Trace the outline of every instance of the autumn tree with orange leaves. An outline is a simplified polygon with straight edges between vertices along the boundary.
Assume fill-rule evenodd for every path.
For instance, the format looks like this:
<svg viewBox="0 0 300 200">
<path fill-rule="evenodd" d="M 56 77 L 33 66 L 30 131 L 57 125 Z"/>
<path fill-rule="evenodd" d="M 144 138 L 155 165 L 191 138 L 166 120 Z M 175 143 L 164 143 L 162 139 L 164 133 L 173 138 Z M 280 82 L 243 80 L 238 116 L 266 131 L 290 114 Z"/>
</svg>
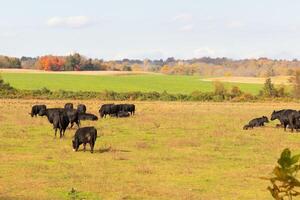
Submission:
<svg viewBox="0 0 300 200">
<path fill-rule="evenodd" d="M 43 56 L 38 59 L 38 68 L 42 70 L 51 71 L 60 71 L 64 70 L 65 59 L 62 57 L 49 55 L 47 56 Z"/>
</svg>

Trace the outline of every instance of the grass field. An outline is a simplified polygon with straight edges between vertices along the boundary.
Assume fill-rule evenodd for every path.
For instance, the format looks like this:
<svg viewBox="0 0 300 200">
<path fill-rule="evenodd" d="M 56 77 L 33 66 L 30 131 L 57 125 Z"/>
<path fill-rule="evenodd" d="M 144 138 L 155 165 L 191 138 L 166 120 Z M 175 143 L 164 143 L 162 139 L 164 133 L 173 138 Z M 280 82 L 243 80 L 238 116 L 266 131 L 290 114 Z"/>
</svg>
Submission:
<svg viewBox="0 0 300 200">
<path fill-rule="evenodd" d="M 171 76 L 158 74 L 140 75 L 107 75 L 103 76 L 95 75 L 79 75 L 69 74 L 25 73 L 9 73 L 3 72 L 1 75 L 5 81 L 9 82 L 13 86 L 19 89 L 25 89 L 29 90 L 34 89 L 39 89 L 43 87 L 46 87 L 51 90 L 58 90 L 60 89 L 72 91 L 100 91 L 109 90 L 119 92 L 135 91 L 150 92 L 154 91 L 161 92 L 165 90 L 170 93 L 179 93 L 188 94 L 197 90 L 205 92 L 213 91 L 213 83 L 208 81 L 202 81 L 200 76 Z M 257 94 L 261 88 L 263 84 L 247 83 L 225 83 L 226 87 L 231 88 L 231 86 L 236 85 L 240 87 L 242 91 L 248 92 L 253 94 Z"/>
<path fill-rule="evenodd" d="M 298 154 L 300 150 L 300 141 L 299 134 L 284 133 L 283 130 L 274 128 L 276 122 L 272 122 L 265 127 L 247 131 L 242 131 L 242 126 L 252 118 L 264 115 L 269 116 L 273 109 L 286 108 L 294 108 L 299 110 L 300 104 L 272 103 L 203 103 L 135 102 L 137 109 L 136 116 L 126 119 L 116 119 L 112 118 L 102 119 L 96 122 L 82 122 L 83 126 L 92 125 L 96 126 L 100 136 L 97 140 L 94 154 L 87 152 L 72 152 L 71 141 L 75 129 L 67 131 L 64 139 L 54 138 L 54 133 L 46 118 L 32 118 L 28 115 L 31 105 L 38 103 L 45 103 L 50 107 L 63 106 L 66 101 L 12 100 L 0 100 L 0 161 L 0 199 L 18 199 L 22 200 L 33 199 L 71 199 L 69 193 L 73 187 L 80 198 L 91 199 L 165 199 L 191 200 L 208 199 L 241 199 L 245 200 L 262 199 L 271 199 L 270 194 L 266 189 L 268 182 L 258 177 L 269 176 L 283 148 L 288 147 Z M 88 111 L 96 114 L 99 105 L 105 102 L 87 101 L 81 101 L 88 106 Z"/>
<path fill-rule="evenodd" d="M 202 80 L 209 81 L 218 81 L 222 82 L 239 83 L 245 83 L 260 84 L 264 84 L 266 79 L 265 77 L 233 77 L 230 76 L 226 77 L 220 77 L 206 78 Z M 289 85 L 292 83 L 290 82 L 291 76 L 274 76 L 276 77 L 271 77 L 272 84 L 273 83 L 278 85 L 282 84 L 285 85 Z"/>
</svg>

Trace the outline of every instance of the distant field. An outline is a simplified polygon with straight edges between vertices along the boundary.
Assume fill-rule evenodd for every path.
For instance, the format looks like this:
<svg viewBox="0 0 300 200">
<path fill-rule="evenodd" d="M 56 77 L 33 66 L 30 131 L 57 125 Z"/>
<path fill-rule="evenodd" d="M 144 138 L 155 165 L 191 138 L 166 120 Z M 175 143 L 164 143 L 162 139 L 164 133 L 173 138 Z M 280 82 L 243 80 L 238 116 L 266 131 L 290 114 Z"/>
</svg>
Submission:
<svg viewBox="0 0 300 200">
<path fill-rule="evenodd" d="M 296 133 L 285 132 L 281 129 L 275 127 L 276 121 L 272 122 L 263 128 L 257 128 L 247 131 L 242 130 L 243 125 L 252 118 L 264 115 L 269 116 L 274 109 L 290 108 L 299 110 L 300 104 L 290 103 L 193 103 L 171 102 L 135 102 L 137 111 L 135 116 L 127 119 L 106 118 L 95 122 L 82 122 L 82 126 L 95 126 L 98 130 L 99 136 L 96 142 L 94 155 L 89 152 L 82 152 L 82 145 L 79 152 L 72 152 L 71 140 L 76 129 L 67 130 L 64 139 L 55 139 L 52 127 L 44 117 L 31 118 L 28 113 L 32 104 L 44 103 L 51 107 L 63 106 L 67 101 L 11 100 L 0 100 L 0 161 L 0 199 L 15 200 L 51 200 L 72 199 L 68 192 L 74 187 L 79 193 L 77 199 L 100 200 L 146 200 L 150 199 L 157 200 L 262 200 L 272 199 L 267 188 L 269 182 L 259 178 L 269 176 L 273 169 L 282 150 L 288 146 L 295 153 L 299 153 L 300 147 L 300 135 Z M 97 115 L 100 104 L 109 102 L 91 101 L 75 101 L 75 105 L 82 102 L 88 106 L 88 111 Z"/>
<path fill-rule="evenodd" d="M 216 77 L 212 78 L 206 78 L 201 80 L 208 81 L 217 81 L 235 83 L 245 83 L 258 84 L 262 84 L 265 82 L 266 78 L 262 77 Z M 287 85 L 291 84 L 289 80 L 290 80 L 291 76 L 277 76 L 275 77 L 271 77 L 271 81 L 275 84 L 279 85 L 282 84 Z"/>
<path fill-rule="evenodd" d="M 4 72 L 2 71 L 1 75 L 5 81 L 9 82 L 13 86 L 19 89 L 24 89 L 28 90 L 35 89 L 39 89 L 43 87 L 46 87 L 51 90 L 60 90 L 58 89 L 73 91 L 99 91 L 110 90 L 118 92 L 137 91 L 147 92 L 154 91 L 161 92 L 165 90 L 170 93 L 179 93 L 188 94 L 197 90 L 205 92 L 213 91 L 213 83 L 209 81 L 204 81 L 198 76 L 182 76 L 155 74 L 140 74 L 128 75 L 121 74 L 117 75 L 107 75 L 103 76 L 97 75 L 89 75 L 46 73 L 18 73 Z M 231 86 L 236 85 L 240 87 L 242 91 L 248 92 L 253 94 L 257 94 L 261 88 L 263 84 L 247 83 L 225 83 L 226 87 L 230 88 Z"/>
<path fill-rule="evenodd" d="M 33 74 L 31 73 L 40 74 L 64 74 L 83 75 L 126 75 L 143 74 L 154 74 L 153 72 L 139 71 L 46 71 L 42 70 L 26 69 L 4 69 L 0 68 L 0 73 L 26 73 Z"/>
</svg>

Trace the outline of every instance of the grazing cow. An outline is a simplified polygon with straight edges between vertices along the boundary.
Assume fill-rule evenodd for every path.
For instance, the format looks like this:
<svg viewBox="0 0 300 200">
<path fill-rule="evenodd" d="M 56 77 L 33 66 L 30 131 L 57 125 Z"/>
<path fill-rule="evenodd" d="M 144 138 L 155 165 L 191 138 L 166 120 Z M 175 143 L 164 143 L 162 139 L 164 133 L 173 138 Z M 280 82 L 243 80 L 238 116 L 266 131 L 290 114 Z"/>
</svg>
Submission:
<svg viewBox="0 0 300 200">
<path fill-rule="evenodd" d="M 67 115 L 66 111 L 58 111 L 57 113 L 56 111 L 53 117 L 53 128 L 55 131 L 55 136 L 56 138 L 57 130 L 58 128 L 60 132 L 60 137 L 61 139 L 64 135 L 65 131 L 69 124 L 69 119 Z"/>
<path fill-rule="evenodd" d="M 97 121 L 98 119 L 99 118 L 95 115 L 88 113 L 81 113 L 83 114 L 79 114 L 79 120 L 86 120 Z"/>
<path fill-rule="evenodd" d="M 80 104 L 77 106 L 77 110 L 79 114 L 81 114 L 86 113 L 86 109 L 87 110 L 85 105 L 84 104 Z"/>
<path fill-rule="evenodd" d="M 296 115 L 297 115 L 298 111 L 290 109 L 283 109 L 285 110 L 273 111 L 273 112 L 271 116 L 271 120 L 272 120 L 278 119 L 280 121 L 281 125 L 282 127 L 283 125 L 285 132 L 288 125 L 291 129 L 293 125 L 293 116 Z"/>
<path fill-rule="evenodd" d="M 120 104 L 120 111 L 128 112 L 132 115 L 136 114 L 135 113 L 135 105 L 133 104 Z"/>
<path fill-rule="evenodd" d="M 280 126 L 275 125 L 277 126 L 275 127 L 281 127 L 279 126 L 283 127 L 284 125 L 284 121 L 287 121 L 287 115 L 286 117 L 283 113 L 289 109 L 284 109 L 282 110 L 276 111 L 274 110 L 271 116 L 271 121 L 275 121 L 273 120 L 278 119 L 280 122 Z"/>
<path fill-rule="evenodd" d="M 73 109 L 73 104 L 71 103 L 66 103 L 64 107 L 66 109 Z"/>
<path fill-rule="evenodd" d="M 128 112 L 127 112 L 122 111 L 118 112 L 117 116 L 121 118 L 125 118 L 130 116 L 130 113 Z"/>
<path fill-rule="evenodd" d="M 121 110 L 121 105 L 119 104 L 114 104 L 110 106 L 110 113 L 108 114 L 113 115 L 114 115 L 118 117 L 118 114 Z"/>
<path fill-rule="evenodd" d="M 101 118 L 106 117 L 106 115 L 110 115 L 111 113 L 111 107 L 115 104 L 103 104 L 99 110 L 99 113 Z"/>
<path fill-rule="evenodd" d="M 46 109 L 46 105 L 34 105 L 33 107 L 32 105 L 31 114 L 30 112 L 31 117 L 35 116 L 35 118 L 38 114 L 40 110 L 45 109 Z"/>
<path fill-rule="evenodd" d="M 266 116 L 262 116 L 264 117 L 252 119 L 248 124 L 243 127 L 244 130 L 248 130 L 250 128 L 264 126 L 264 123 L 268 123 L 269 121 L 267 117 Z"/>
<path fill-rule="evenodd" d="M 78 151 L 80 145 L 83 144 L 83 149 L 85 152 L 86 148 L 86 144 L 88 143 L 90 144 L 91 152 L 92 154 L 93 152 L 94 147 L 97 137 L 97 130 L 93 127 L 82 127 L 84 128 L 79 128 L 76 132 L 72 141 L 73 147 L 73 151 Z"/>
</svg>

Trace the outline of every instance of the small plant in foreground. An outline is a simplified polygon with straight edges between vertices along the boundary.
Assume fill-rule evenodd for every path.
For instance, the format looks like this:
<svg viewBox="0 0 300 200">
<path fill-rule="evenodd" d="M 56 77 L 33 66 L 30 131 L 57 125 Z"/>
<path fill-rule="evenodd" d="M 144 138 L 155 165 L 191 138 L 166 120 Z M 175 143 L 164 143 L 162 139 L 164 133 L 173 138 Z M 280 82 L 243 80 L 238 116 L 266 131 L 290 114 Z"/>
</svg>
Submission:
<svg viewBox="0 0 300 200">
<path fill-rule="evenodd" d="M 68 194 L 71 200 L 75 200 L 79 199 L 78 190 L 77 192 L 75 188 L 72 188 L 70 192 Z"/>
<path fill-rule="evenodd" d="M 269 186 L 268 189 L 275 200 L 283 200 L 287 199 L 291 200 L 294 198 L 292 197 L 300 196 L 300 183 L 298 179 L 297 178 L 297 173 L 300 169 L 299 158 L 300 160 L 300 154 L 295 155 L 293 156 L 291 155 L 291 151 L 287 148 L 281 153 L 281 157 L 277 160 L 278 165 L 274 168 L 273 173 L 274 177 L 267 179 L 271 181 L 272 186 Z"/>
</svg>

